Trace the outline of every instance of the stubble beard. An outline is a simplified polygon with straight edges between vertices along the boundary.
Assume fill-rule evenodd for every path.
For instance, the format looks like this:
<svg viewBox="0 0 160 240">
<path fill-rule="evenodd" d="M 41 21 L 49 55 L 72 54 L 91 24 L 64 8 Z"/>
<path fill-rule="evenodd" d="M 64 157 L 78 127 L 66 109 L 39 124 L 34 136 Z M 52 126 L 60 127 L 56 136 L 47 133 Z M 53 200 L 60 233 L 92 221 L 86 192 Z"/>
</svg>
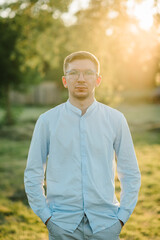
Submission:
<svg viewBox="0 0 160 240">
<path fill-rule="evenodd" d="M 73 96 L 75 98 L 81 100 L 86 99 L 90 96 L 88 92 L 84 94 L 75 93 L 74 91 Z"/>
</svg>

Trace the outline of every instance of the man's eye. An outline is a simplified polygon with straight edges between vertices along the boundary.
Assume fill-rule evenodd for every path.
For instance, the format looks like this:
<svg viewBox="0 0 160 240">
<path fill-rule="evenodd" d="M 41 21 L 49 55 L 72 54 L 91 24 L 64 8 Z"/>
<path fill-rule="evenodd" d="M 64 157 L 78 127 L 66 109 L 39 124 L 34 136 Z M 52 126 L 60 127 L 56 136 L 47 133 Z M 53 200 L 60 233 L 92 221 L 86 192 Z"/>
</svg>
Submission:
<svg viewBox="0 0 160 240">
<path fill-rule="evenodd" d="M 75 71 L 73 71 L 68 74 L 70 75 L 75 75 L 79 74 Z"/>
<path fill-rule="evenodd" d="M 85 71 L 85 74 L 88 75 L 94 75 L 94 72 L 92 71 Z"/>
</svg>

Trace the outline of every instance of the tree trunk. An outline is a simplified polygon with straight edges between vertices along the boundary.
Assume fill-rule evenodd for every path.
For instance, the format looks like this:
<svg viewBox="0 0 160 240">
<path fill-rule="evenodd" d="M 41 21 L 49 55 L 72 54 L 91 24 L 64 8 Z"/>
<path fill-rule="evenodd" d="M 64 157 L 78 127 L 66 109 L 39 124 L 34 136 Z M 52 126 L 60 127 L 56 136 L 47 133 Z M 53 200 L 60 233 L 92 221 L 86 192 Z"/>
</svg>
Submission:
<svg viewBox="0 0 160 240">
<path fill-rule="evenodd" d="M 5 109 L 6 113 L 5 114 L 5 123 L 8 125 L 10 125 L 14 123 L 13 117 L 11 109 L 11 103 L 9 94 L 10 92 L 10 86 L 11 85 L 7 84 L 5 90 Z"/>
</svg>

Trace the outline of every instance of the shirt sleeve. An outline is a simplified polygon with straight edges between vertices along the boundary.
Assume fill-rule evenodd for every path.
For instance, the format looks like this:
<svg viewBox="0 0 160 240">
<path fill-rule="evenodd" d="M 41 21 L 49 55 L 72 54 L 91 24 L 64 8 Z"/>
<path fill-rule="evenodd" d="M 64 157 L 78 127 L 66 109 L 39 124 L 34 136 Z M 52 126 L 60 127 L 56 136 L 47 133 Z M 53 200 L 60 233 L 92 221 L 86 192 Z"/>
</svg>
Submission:
<svg viewBox="0 0 160 240">
<path fill-rule="evenodd" d="M 130 131 L 126 120 L 123 114 L 121 114 L 121 118 L 118 125 L 117 134 L 114 145 L 115 151 L 117 158 L 117 171 L 118 177 L 120 181 L 121 187 L 120 202 L 120 206 L 118 212 L 118 217 L 124 224 L 128 220 L 136 205 L 138 198 L 138 194 L 141 183 L 141 177 L 136 156 Z"/>
<path fill-rule="evenodd" d="M 24 174 L 24 181 L 25 189 L 28 199 L 29 204 L 32 209 L 41 219 L 44 223 L 51 215 L 51 213 L 49 207 L 47 206 L 46 199 L 44 191 L 44 177 L 46 166 L 46 162 L 49 150 L 49 133 L 47 124 L 44 120 L 44 118 L 42 114 L 37 121 L 34 130 L 30 147 L 27 161 L 27 165 Z"/>
</svg>

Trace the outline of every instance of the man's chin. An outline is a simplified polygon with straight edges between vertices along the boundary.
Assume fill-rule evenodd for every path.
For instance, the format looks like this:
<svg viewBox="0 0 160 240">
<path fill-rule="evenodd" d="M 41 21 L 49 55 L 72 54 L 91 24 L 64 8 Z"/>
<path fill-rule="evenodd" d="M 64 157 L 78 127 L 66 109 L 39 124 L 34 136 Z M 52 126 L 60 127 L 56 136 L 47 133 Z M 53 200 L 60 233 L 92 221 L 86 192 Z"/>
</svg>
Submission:
<svg viewBox="0 0 160 240">
<path fill-rule="evenodd" d="M 74 94 L 74 97 L 78 99 L 85 99 L 90 95 L 83 93 L 77 93 L 79 94 Z"/>
</svg>

